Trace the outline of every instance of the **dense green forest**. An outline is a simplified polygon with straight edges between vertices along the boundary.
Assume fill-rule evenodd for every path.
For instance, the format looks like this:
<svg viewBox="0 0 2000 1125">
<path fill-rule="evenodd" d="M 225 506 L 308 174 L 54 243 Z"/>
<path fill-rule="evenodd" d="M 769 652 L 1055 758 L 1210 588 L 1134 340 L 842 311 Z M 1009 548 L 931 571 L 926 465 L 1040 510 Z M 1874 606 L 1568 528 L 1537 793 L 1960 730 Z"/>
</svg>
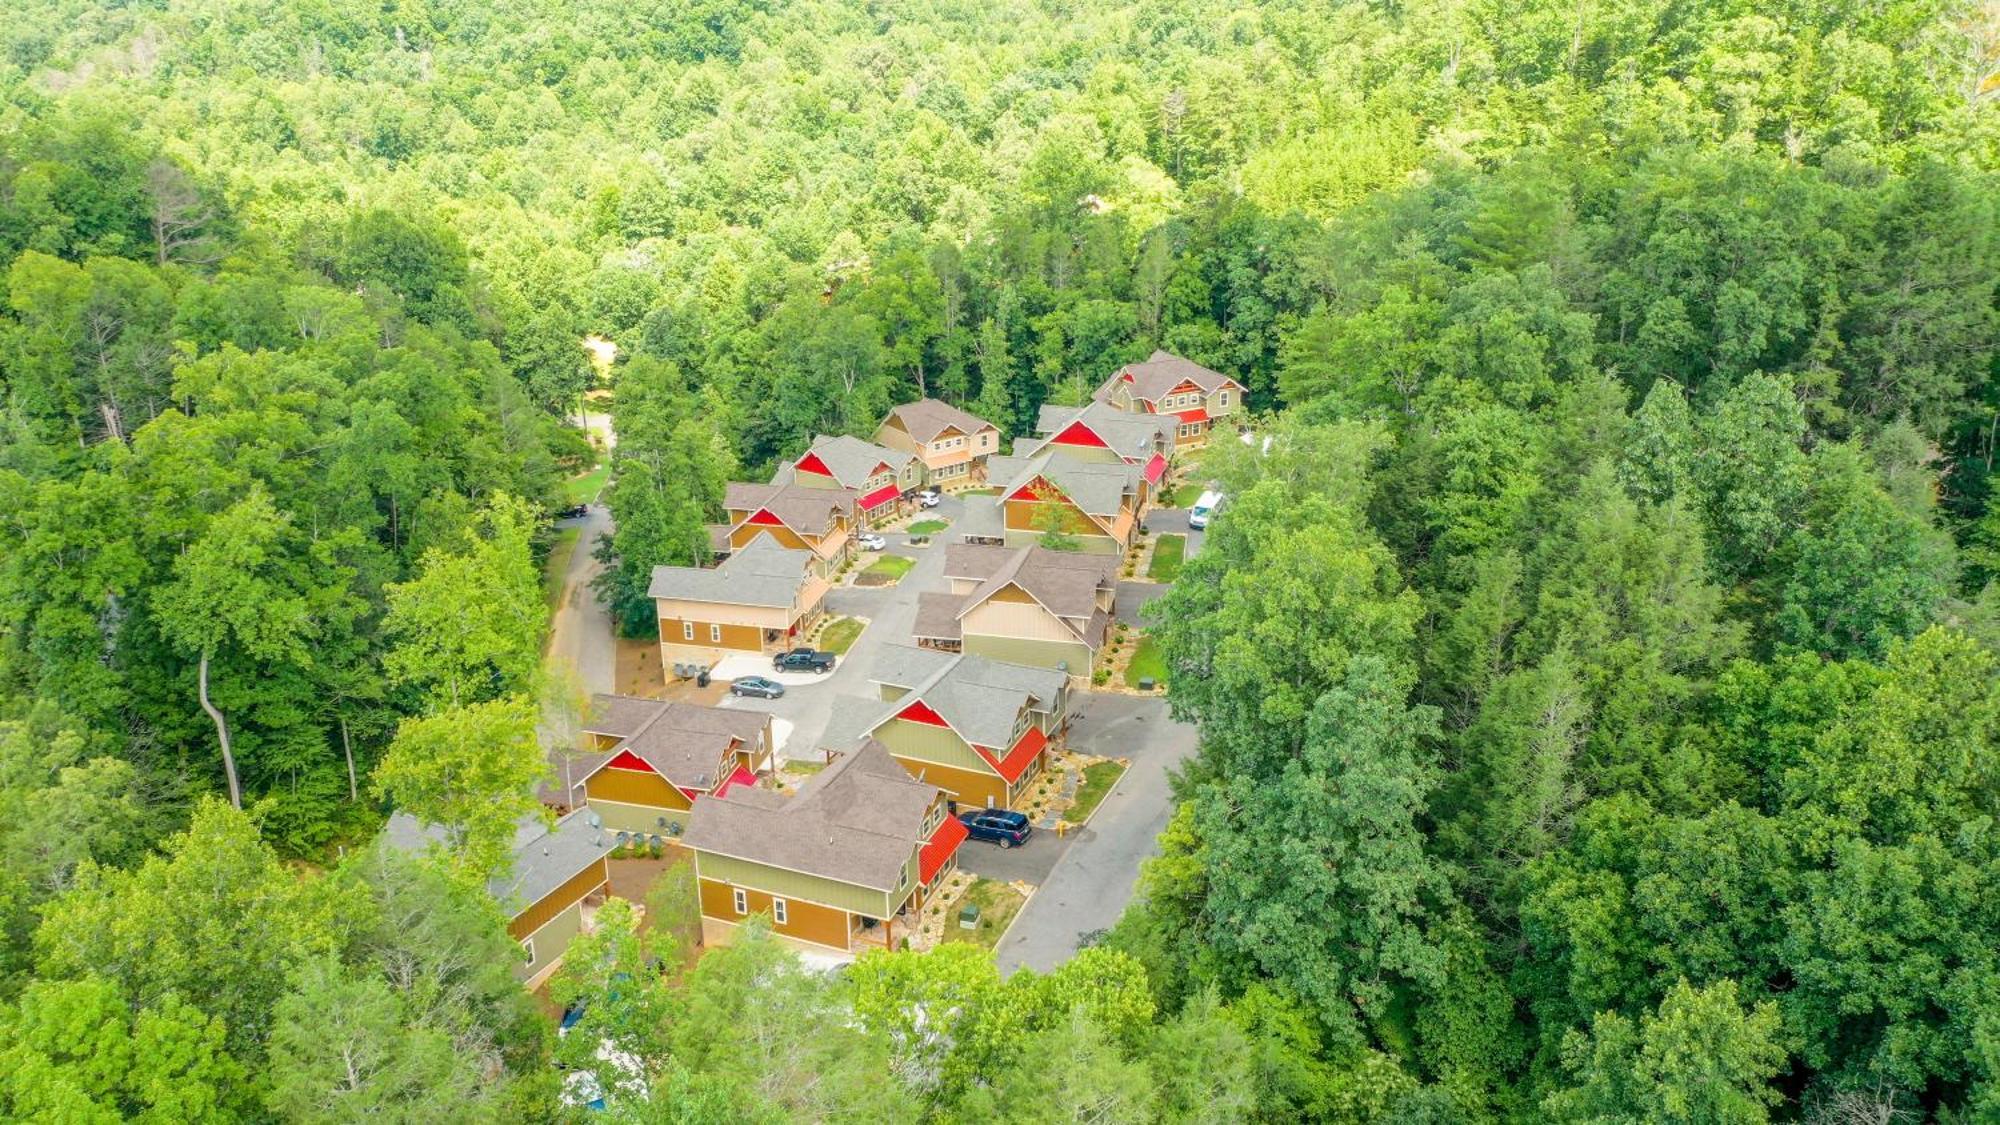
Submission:
<svg viewBox="0 0 2000 1125">
<path fill-rule="evenodd" d="M 650 1097 L 614 1089 L 612 1115 L 639 1121 L 1075 1119 L 1079 1121 L 2000 1121 L 2000 347 L 2000 14 L 1959 0 L 1670 0 L 1060 4 L 335 0 L 16 0 L 0 38 L 0 1116 L 14 1121 L 539 1120 L 557 1115 L 551 1055 L 612 1039 L 645 1063 Z M 664 981 L 616 910 L 557 991 L 597 1000 L 560 1049 L 505 971 L 511 947 L 478 883 L 539 761 L 534 728 L 564 691 L 539 681 L 545 516 L 592 452 L 563 417 L 592 386 L 586 334 L 621 345 L 609 601 L 639 625 L 651 566 L 700 559 L 722 483 L 924 393 L 960 402 L 1021 434 L 1044 402 L 1076 403 L 1113 368 L 1162 346 L 1243 380 L 1269 441 L 1212 455 L 1233 503 L 1159 610 L 1174 707 L 1202 736 L 1174 821 L 1125 921 L 1056 974 L 1000 977 L 983 954 L 874 955 L 840 978 L 803 972 L 767 941 L 715 951 Z M 368 844 L 390 801 L 466 827 L 462 863 L 441 870 Z"/>
</svg>

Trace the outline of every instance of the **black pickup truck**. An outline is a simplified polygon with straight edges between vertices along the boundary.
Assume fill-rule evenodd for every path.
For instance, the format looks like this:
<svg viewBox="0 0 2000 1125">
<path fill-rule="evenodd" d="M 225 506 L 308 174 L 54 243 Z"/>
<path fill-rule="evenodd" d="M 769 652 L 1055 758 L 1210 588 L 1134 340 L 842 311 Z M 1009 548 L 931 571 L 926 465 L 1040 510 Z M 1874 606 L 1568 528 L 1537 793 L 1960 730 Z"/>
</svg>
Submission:
<svg viewBox="0 0 2000 1125">
<path fill-rule="evenodd" d="M 774 669 L 781 671 L 810 671 L 818 673 L 832 672 L 837 660 L 833 654 L 808 648 L 799 648 L 777 654 L 773 660 Z"/>
</svg>

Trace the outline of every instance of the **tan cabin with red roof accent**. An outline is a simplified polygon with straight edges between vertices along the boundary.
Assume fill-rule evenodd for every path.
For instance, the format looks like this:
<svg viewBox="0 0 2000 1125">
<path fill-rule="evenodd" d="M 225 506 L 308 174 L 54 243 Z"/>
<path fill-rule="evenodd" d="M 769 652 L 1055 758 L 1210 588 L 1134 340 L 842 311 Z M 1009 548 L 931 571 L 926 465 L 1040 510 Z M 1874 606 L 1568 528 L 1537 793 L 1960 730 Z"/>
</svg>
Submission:
<svg viewBox="0 0 2000 1125">
<path fill-rule="evenodd" d="M 892 644 L 881 650 L 870 678 L 879 691 L 877 700 L 838 700 L 824 740 L 828 748 L 837 751 L 867 739 L 878 740 L 912 776 L 944 789 L 958 808 L 1014 808 L 1046 766 L 1051 747 L 1062 742 L 1069 721 L 1070 677 L 1061 671 L 995 661 L 979 656 Z"/>
<path fill-rule="evenodd" d="M 967 836 L 965 826 L 949 813 L 946 795 L 938 786 L 911 777 L 878 742 L 867 740 L 838 755 L 789 797 L 772 790 L 735 788 L 697 798 L 683 842 L 693 856 L 705 945 L 732 941 L 745 923 L 759 914 L 779 940 L 816 952 L 846 955 L 879 948 L 891 949 L 917 925 L 919 913 L 938 882 L 955 868 L 958 850 Z"/>
<path fill-rule="evenodd" d="M 964 482 L 985 481 L 987 459 L 999 452 L 1000 431 L 993 423 L 941 401 L 928 398 L 892 408 L 873 436 L 874 444 L 914 454 L 924 471 L 920 487 L 935 487 Z"/>
<path fill-rule="evenodd" d="M 711 528 L 711 547 L 720 558 L 733 554 L 758 539 L 767 538 L 783 548 L 811 552 L 821 578 L 831 578 L 852 555 L 860 492 L 846 487 L 811 487 L 782 475 L 771 483 L 728 482 L 723 502 L 727 522 Z"/>
<path fill-rule="evenodd" d="M 907 511 L 907 498 L 925 483 L 924 464 L 912 453 L 863 441 L 855 437 L 820 435 L 800 458 L 779 470 L 772 482 L 773 487 L 789 483 L 812 489 L 845 490 L 855 495 L 855 509 L 861 522 L 876 526 L 891 520 Z"/>
<path fill-rule="evenodd" d="M 1240 413 L 1246 389 L 1236 380 L 1179 356 L 1156 350 L 1146 361 L 1121 367 L 1093 395 L 1097 402 L 1127 413 L 1172 417 L 1176 446 L 1205 444 L 1217 420 Z"/>
<path fill-rule="evenodd" d="M 587 805 L 618 843 L 661 844 L 681 835 L 696 797 L 744 785 L 754 786 L 773 766 L 774 738 L 770 717 L 767 713 L 609 694 L 594 695 L 582 723 L 580 745 L 573 750 L 551 749 L 550 777 L 539 792 L 543 802 L 565 813 Z"/>
</svg>

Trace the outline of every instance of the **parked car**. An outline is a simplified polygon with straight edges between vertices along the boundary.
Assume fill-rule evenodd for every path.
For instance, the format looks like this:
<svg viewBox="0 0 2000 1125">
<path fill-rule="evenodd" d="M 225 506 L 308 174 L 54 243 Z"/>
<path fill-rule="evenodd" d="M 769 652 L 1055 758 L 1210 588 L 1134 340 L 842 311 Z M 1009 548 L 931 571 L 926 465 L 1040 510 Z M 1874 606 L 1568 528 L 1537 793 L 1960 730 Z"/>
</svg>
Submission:
<svg viewBox="0 0 2000 1125">
<path fill-rule="evenodd" d="M 941 501 L 941 494 L 936 489 L 925 489 L 916 494 L 917 503 L 922 508 L 928 509 L 937 507 Z"/>
<path fill-rule="evenodd" d="M 730 694 L 737 696 L 750 696 L 776 700 L 785 694 L 784 686 L 770 679 L 758 676 L 748 676 L 736 679 L 730 683 Z"/>
<path fill-rule="evenodd" d="M 836 661 L 834 654 L 807 648 L 797 648 L 774 656 L 774 670 L 785 671 L 810 671 L 818 673 L 828 673 L 834 669 Z"/>
<path fill-rule="evenodd" d="M 971 838 L 997 843 L 1004 850 L 1024 843 L 1033 831 L 1025 814 L 1013 811 L 989 808 L 962 812 L 957 817 L 966 827 Z"/>
<path fill-rule="evenodd" d="M 588 506 L 579 504 L 561 509 L 558 514 L 559 519 L 583 518 L 588 515 Z"/>
<path fill-rule="evenodd" d="M 887 545 L 886 539 L 879 534 L 872 532 L 864 532 L 857 537 L 858 544 L 862 549 L 872 551 L 883 551 Z"/>
</svg>

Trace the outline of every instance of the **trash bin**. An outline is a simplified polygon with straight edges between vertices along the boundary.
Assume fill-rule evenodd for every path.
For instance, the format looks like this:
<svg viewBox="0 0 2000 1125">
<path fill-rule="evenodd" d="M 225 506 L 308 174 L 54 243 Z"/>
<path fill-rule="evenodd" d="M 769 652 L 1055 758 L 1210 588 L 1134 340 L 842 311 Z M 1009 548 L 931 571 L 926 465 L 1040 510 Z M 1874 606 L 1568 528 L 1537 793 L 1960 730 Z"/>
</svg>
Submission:
<svg viewBox="0 0 2000 1125">
<path fill-rule="evenodd" d="M 697 679 L 697 686 L 704 688 L 710 685 L 710 670 L 705 667 L 698 672 Z"/>
</svg>

